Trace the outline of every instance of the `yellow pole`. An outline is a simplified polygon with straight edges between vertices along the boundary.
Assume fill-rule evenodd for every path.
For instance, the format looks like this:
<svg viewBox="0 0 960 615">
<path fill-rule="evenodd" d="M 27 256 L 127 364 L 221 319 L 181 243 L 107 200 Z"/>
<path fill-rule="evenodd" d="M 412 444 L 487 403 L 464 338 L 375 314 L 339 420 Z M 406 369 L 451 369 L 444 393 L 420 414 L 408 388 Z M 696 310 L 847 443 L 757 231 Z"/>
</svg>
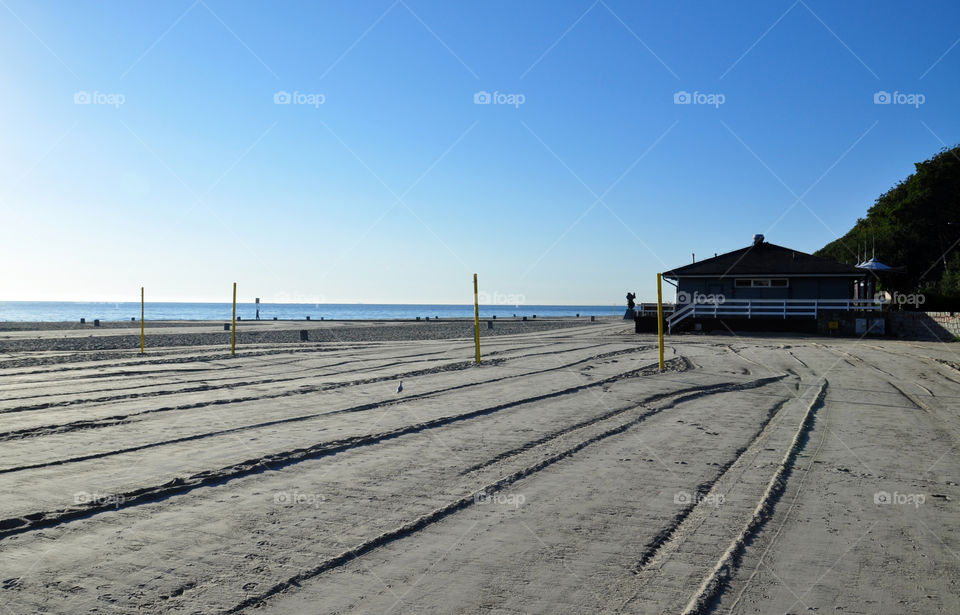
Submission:
<svg viewBox="0 0 960 615">
<path fill-rule="evenodd" d="M 144 348 L 145 344 L 144 335 L 144 287 L 141 287 L 141 320 L 140 324 L 141 332 L 141 354 L 144 354 Z"/>
<path fill-rule="evenodd" d="M 235 356 L 236 338 L 236 281 L 233 284 L 233 301 L 232 324 L 231 347 L 231 354 Z"/>
<path fill-rule="evenodd" d="M 657 275 L 657 306 L 658 328 L 659 354 L 659 367 L 660 371 L 664 371 L 664 349 L 663 326 L 662 284 L 662 277 L 659 272 Z"/>
<path fill-rule="evenodd" d="M 477 274 L 475 273 L 473 277 L 475 312 L 475 348 L 476 362 L 477 364 L 481 363 L 479 332 L 479 317 L 478 294 L 478 289 Z"/>
</svg>

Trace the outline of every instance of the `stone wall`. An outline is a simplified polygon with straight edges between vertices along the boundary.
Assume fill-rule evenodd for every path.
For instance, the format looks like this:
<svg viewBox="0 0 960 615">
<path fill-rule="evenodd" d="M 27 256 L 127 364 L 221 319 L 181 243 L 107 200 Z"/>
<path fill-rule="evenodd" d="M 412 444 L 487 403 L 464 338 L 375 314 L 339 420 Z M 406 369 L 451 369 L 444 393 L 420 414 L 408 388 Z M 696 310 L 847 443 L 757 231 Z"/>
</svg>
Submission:
<svg viewBox="0 0 960 615">
<path fill-rule="evenodd" d="M 903 311 L 891 311 L 887 313 L 890 334 L 894 337 L 928 340 L 950 341 L 960 336 L 960 314 L 953 312 L 925 312 Z"/>
</svg>

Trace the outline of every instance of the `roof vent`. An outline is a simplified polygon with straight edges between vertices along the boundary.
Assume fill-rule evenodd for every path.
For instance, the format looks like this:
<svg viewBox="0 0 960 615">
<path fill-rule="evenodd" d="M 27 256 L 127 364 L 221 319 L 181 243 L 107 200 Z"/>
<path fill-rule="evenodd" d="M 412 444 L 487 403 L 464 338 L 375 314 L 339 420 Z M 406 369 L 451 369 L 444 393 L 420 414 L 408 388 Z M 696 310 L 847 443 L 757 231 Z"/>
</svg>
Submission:
<svg viewBox="0 0 960 615">
<path fill-rule="evenodd" d="M 764 241 L 764 235 L 762 234 L 755 234 L 753 237 L 753 242 L 754 246 L 762 244 Z"/>
</svg>

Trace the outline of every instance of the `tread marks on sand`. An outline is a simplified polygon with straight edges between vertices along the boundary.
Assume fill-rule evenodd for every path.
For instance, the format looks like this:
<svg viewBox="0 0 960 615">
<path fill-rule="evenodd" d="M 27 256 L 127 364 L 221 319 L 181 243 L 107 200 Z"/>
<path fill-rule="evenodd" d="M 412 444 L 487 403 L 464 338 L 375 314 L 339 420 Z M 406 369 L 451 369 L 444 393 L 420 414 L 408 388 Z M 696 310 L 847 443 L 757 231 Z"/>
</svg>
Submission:
<svg viewBox="0 0 960 615">
<path fill-rule="evenodd" d="M 297 388 L 268 395 L 252 396 L 168 406 L 133 413 L 27 428 L 0 433 L 0 442 L 27 437 L 36 437 L 58 433 L 68 433 L 75 430 L 114 426 L 130 422 L 140 416 L 162 412 L 185 410 L 221 405 L 285 397 L 294 395 L 309 394 L 347 387 L 391 381 L 401 378 L 413 378 L 429 374 L 466 369 L 474 367 L 473 361 L 464 361 L 438 367 L 428 368 L 386 376 Z M 313 414 L 196 435 L 191 439 L 196 439 L 255 428 L 311 419 L 326 415 L 374 409 L 383 405 L 399 403 L 459 389 L 495 383 L 508 379 L 540 374 L 567 368 L 593 360 L 644 351 L 646 346 L 603 353 L 562 365 L 522 374 L 516 374 L 473 383 L 469 383 L 407 396 L 403 399 L 369 403 L 351 408 Z M 166 443 L 187 441 L 183 438 L 121 450 L 116 452 L 130 452 Z M 510 360 L 525 358 L 530 355 L 523 355 L 518 357 L 488 360 L 485 365 L 496 365 Z M 32 465 L 15 468 L 0 469 L 0 473 L 44 466 Z M 94 457 L 82 456 L 76 460 L 86 460 Z"/>
<path fill-rule="evenodd" d="M 365 541 L 354 547 L 327 559 L 312 568 L 298 573 L 257 595 L 249 597 L 223 613 L 230 614 L 239 612 L 247 608 L 261 605 L 274 596 L 332 569 L 340 567 L 377 548 L 409 536 L 442 519 L 473 505 L 480 493 L 496 492 L 553 464 L 569 457 L 591 445 L 623 432 L 667 408 L 648 410 L 628 421 L 589 438 L 571 447 L 547 457 L 535 464 L 521 469 L 482 488 L 416 519 Z M 783 376 L 762 379 L 748 383 L 728 383 L 730 390 L 759 387 L 780 380 Z M 685 396 L 689 399 L 720 391 L 718 390 Z"/>
<path fill-rule="evenodd" d="M 12 535 L 56 526 L 69 521 L 85 518 L 104 512 L 117 510 L 161 500 L 203 487 L 221 485 L 233 480 L 262 472 L 267 469 L 276 470 L 301 462 L 335 454 L 462 421 L 469 420 L 519 406 L 575 393 L 613 382 L 659 372 L 655 363 L 597 381 L 455 415 L 445 416 L 379 433 L 319 443 L 309 447 L 295 449 L 258 457 L 215 470 L 205 471 L 186 477 L 177 478 L 161 485 L 142 488 L 119 494 L 113 502 L 94 502 L 69 508 L 65 510 L 32 513 L 24 516 L 0 520 L 0 540 Z M 680 371 L 686 366 L 680 359 L 670 361 L 670 369 Z M 57 465 L 56 461 L 47 465 Z"/>
<path fill-rule="evenodd" d="M 169 390 L 111 395 L 95 398 L 77 399 L 43 403 L 0 409 L 0 414 L 59 408 L 90 403 L 101 403 L 205 391 L 237 388 L 305 379 L 312 376 L 298 376 L 291 378 L 271 378 L 215 385 L 204 384 L 198 386 Z M 419 357 L 411 361 L 399 361 L 335 373 L 326 375 L 333 376 L 364 371 L 379 370 L 409 363 L 449 360 L 443 357 L 423 360 L 423 353 L 400 357 Z M 411 377 L 442 371 L 465 369 L 474 366 L 472 361 L 453 362 L 448 366 L 434 367 L 402 373 L 398 376 Z M 606 344 L 599 344 L 577 348 L 548 352 L 528 354 L 496 360 L 497 362 L 547 354 L 557 354 L 593 348 Z M 313 368 L 305 368 L 301 371 L 317 371 L 350 363 L 371 361 L 371 358 L 343 361 Z M 397 376 L 385 376 L 381 378 L 345 382 L 343 386 L 387 380 Z M 155 372 L 119 372 L 123 375 L 153 376 Z M 6 398 L 12 400 L 51 396 L 62 396 L 70 393 L 56 393 L 48 395 L 30 396 L 19 398 Z M 112 374 L 92 374 L 78 379 L 102 377 L 116 375 Z M 650 347 L 636 347 L 623 352 L 636 352 Z M 450 351 L 444 351 L 427 354 L 437 354 L 446 355 Z M 164 386 L 148 384 L 130 388 L 140 388 L 148 386 Z M 282 362 L 270 365 L 273 367 L 286 364 Z M 488 356 L 505 352 L 490 352 Z M 185 371 L 209 371 L 202 369 Z M 216 380 L 215 377 L 204 380 Z M 124 389 L 111 389 L 119 391 Z"/>
<path fill-rule="evenodd" d="M 731 579 L 738 569 L 747 544 L 756 536 L 772 516 L 776 505 L 785 491 L 787 482 L 793 470 L 797 457 L 807 443 L 818 411 L 825 406 L 825 401 L 829 383 L 824 380 L 814 400 L 810 403 L 787 451 L 770 480 L 753 513 L 740 532 L 729 545 L 700 586 L 690 599 L 683 612 L 684 615 L 704 615 L 712 611 L 717 602 L 729 585 Z"/>
</svg>

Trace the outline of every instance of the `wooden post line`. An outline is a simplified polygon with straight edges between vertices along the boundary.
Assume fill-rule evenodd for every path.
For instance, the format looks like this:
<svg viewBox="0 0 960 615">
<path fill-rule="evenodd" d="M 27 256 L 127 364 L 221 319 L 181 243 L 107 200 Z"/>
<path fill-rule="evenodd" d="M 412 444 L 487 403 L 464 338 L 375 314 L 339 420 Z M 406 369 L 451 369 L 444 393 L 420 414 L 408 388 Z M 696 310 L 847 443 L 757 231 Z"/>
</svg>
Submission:
<svg viewBox="0 0 960 615">
<path fill-rule="evenodd" d="M 664 323 L 663 318 L 662 291 L 662 273 L 657 273 L 657 315 L 658 331 L 659 353 L 659 369 L 662 373 L 664 369 L 664 350 L 663 327 Z"/>
<path fill-rule="evenodd" d="M 140 353 L 144 354 L 145 341 L 144 328 L 144 287 L 141 287 L 141 308 L 140 331 L 141 335 L 140 346 Z"/>
<path fill-rule="evenodd" d="M 236 282 L 233 282 L 233 301 L 232 316 L 231 339 L 231 355 L 235 355 L 236 339 Z"/>
<path fill-rule="evenodd" d="M 481 364 L 479 332 L 479 317 L 478 294 L 478 286 L 477 275 L 476 272 L 473 276 L 474 298 L 474 302 L 475 312 L 474 317 L 475 323 L 475 356 L 477 364 Z"/>
</svg>

